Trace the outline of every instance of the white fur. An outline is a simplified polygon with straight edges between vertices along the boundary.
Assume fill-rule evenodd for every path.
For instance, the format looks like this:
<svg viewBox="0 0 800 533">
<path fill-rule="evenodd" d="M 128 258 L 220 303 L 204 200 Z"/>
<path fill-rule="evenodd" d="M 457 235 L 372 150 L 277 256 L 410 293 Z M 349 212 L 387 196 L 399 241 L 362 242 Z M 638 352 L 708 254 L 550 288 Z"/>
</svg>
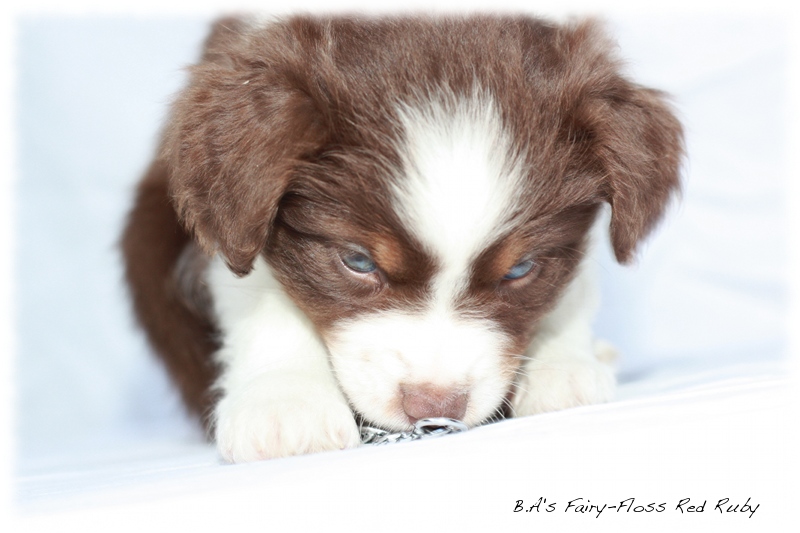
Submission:
<svg viewBox="0 0 800 533">
<path fill-rule="evenodd" d="M 347 401 L 340 390 L 328 364 L 326 350 L 310 322 L 285 293 L 262 258 L 257 259 L 254 269 L 246 278 L 236 278 L 225 266 L 221 258 L 216 258 L 209 267 L 208 282 L 224 344 L 215 356 L 222 367 L 222 373 L 217 385 L 223 395 L 214 412 L 216 444 L 224 458 L 232 463 L 357 446 L 360 437 Z"/>
<path fill-rule="evenodd" d="M 477 91 L 471 99 L 464 101 L 445 95 L 421 108 L 401 107 L 399 115 L 405 135 L 405 143 L 403 147 L 404 175 L 399 177 L 395 185 L 395 209 L 406 225 L 438 261 L 440 270 L 434 283 L 434 298 L 439 306 L 448 306 L 466 284 L 472 262 L 481 251 L 510 228 L 511 216 L 518 201 L 521 175 L 515 161 L 514 150 L 491 98 Z"/>
<path fill-rule="evenodd" d="M 616 383 L 612 365 L 614 357 L 612 348 L 601 341 L 595 341 L 591 326 L 599 300 L 599 296 L 592 268 L 592 260 L 590 255 L 582 261 L 575 278 L 566 289 L 556 306 L 540 323 L 538 332 L 526 351 L 526 360 L 520 372 L 518 391 L 513 400 L 512 405 L 515 416 L 524 416 L 610 400 Z"/>
</svg>

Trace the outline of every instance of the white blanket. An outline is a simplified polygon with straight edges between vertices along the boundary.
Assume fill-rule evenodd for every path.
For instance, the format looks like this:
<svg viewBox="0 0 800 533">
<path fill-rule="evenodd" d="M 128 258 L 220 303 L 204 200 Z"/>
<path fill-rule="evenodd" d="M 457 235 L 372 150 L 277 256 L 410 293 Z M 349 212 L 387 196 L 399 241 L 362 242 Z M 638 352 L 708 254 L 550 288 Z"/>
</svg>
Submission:
<svg viewBox="0 0 800 533">
<path fill-rule="evenodd" d="M 332 524 L 378 530 L 423 524 L 426 532 L 435 525 L 449 531 L 457 525 L 530 530 L 545 527 L 657 530 L 690 525 L 688 530 L 773 531 L 791 517 L 790 485 L 784 483 L 790 450 L 790 383 L 782 363 L 769 362 L 660 371 L 622 385 L 618 401 L 507 421 L 440 438 L 234 466 L 221 464 L 213 447 L 199 439 L 168 431 L 163 435 L 109 435 L 63 449 L 58 457 L 43 458 L 23 464 L 18 479 L 18 503 L 26 528 L 58 530 L 67 524 L 87 526 L 93 531 L 163 527 L 174 522 L 210 526 L 280 531 L 313 531 Z M 706 502 L 703 513 L 682 513 L 678 506 L 688 497 L 683 509 Z M 539 511 L 526 511 L 541 498 L 546 499 Z M 607 507 L 580 513 L 580 505 Z M 634 510 L 652 503 L 656 511 Z M 741 505 L 738 512 L 726 512 L 733 505 Z"/>
</svg>

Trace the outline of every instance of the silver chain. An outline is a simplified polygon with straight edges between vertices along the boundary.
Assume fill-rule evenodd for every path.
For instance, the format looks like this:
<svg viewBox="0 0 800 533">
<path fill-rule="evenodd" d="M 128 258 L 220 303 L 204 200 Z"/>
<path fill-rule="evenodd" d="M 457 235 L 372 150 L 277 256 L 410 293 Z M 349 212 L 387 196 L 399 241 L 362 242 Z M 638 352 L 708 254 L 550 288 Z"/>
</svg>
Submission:
<svg viewBox="0 0 800 533">
<path fill-rule="evenodd" d="M 391 433 L 385 430 L 380 429 L 367 426 L 361 427 L 361 439 L 363 444 L 380 445 L 438 437 L 454 433 L 458 433 L 466 431 L 468 427 L 460 421 L 448 418 L 438 417 L 440 418 L 427 418 L 417 421 L 414 425 L 413 430 L 403 432 Z"/>
</svg>

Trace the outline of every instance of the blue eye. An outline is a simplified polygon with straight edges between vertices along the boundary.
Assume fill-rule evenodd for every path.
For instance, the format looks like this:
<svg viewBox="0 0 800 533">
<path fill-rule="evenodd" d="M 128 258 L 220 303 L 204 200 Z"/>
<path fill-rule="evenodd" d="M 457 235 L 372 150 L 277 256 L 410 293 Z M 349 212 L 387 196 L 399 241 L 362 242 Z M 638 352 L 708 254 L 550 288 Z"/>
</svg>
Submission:
<svg viewBox="0 0 800 533">
<path fill-rule="evenodd" d="M 370 273 L 377 270 L 377 266 L 373 260 L 366 254 L 353 250 L 349 250 L 341 253 L 341 259 L 345 266 L 351 270 L 358 273 Z"/>
<path fill-rule="evenodd" d="M 503 278 L 505 280 L 515 280 L 520 279 L 524 277 L 530 273 L 536 265 L 535 261 L 531 259 L 526 259 L 513 266 Z"/>
</svg>

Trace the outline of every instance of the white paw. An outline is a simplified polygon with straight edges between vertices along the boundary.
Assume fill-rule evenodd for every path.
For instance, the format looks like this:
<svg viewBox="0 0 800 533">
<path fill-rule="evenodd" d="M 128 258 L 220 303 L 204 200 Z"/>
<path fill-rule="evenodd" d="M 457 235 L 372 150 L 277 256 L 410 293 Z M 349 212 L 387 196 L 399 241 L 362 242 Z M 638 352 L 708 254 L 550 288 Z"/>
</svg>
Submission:
<svg viewBox="0 0 800 533">
<path fill-rule="evenodd" d="M 512 404 L 516 416 L 523 416 L 559 410 L 571 407 L 606 402 L 612 398 L 616 384 L 614 372 L 611 365 L 594 359 L 590 360 L 574 357 L 543 361 L 533 360 L 523 368 L 524 375 L 521 379 Z"/>
<path fill-rule="evenodd" d="M 237 463 L 354 447 L 360 445 L 360 435 L 351 411 L 342 394 L 335 385 L 326 380 L 278 374 L 261 376 L 240 387 L 229 389 L 217 406 L 215 412 L 215 435 L 218 449 L 225 461 Z"/>
</svg>

